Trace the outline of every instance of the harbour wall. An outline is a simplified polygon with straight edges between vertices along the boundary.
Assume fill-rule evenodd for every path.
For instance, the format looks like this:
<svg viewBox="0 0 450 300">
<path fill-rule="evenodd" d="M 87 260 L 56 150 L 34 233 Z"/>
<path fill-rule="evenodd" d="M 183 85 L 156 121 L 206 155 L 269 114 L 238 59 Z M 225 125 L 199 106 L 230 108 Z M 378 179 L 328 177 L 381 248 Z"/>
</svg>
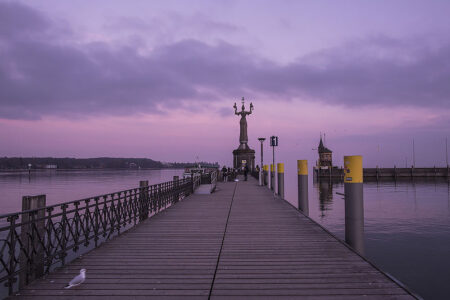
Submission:
<svg viewBox="0 0 450 300">
<path fill-rule="evenodd" d="M 417 168 L 413 167 L 407 168 L 399 168 L 395 167 L 391 168 L 363 168 L 363 177 L 369 179 L 386 178 L 390 178 L 394 179 L 399 178 L 426 177 L 450 177 L 450 170 L 449 166 L 445 167 L 425 167 Z M 322 169 L 315 168 L 313 169 L 314 173 L 314 178 L 344 178 L 344 169 L 340 167 L 334 167 L 332 168 L 320 168 Z"/>
</svg>

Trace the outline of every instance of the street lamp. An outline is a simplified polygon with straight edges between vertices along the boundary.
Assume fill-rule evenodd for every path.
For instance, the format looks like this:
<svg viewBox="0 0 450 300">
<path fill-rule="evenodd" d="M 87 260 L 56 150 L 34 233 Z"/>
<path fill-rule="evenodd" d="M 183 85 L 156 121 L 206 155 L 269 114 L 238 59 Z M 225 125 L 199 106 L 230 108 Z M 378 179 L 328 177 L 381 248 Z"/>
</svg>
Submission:
<svg viewBox="0 0 450 300">
<path fill-rule="evenodd" d="M 263 143 L 265 140 L 265 138 L 258 138 L 261 144 L 261 161 L 259 173 L 259 185 L 262 186 L 263 184 Z"/>
</svg>

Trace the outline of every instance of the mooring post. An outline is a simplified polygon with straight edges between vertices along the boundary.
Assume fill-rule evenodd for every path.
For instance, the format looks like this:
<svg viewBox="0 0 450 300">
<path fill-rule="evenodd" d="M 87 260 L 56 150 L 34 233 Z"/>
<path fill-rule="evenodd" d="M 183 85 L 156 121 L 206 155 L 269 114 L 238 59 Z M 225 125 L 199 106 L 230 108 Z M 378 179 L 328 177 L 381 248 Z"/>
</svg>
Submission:
<svg viewBox="0 0 450 300">
<path fill-rule="evenodd" d="M 285 198 L 284 189 L 284 163 L 278 163 L 277 166 L 278 191 L 278 195 L 283 199 Z"/>
<path fill-rule="evenodd" d="M 309 215 L 308 191 L 308 173 L 307 160 L 297 160 L 298 182 L 298 207 L 305 215 Z"/>
<path fill-rule="evenodd" d="M 270 164 L 270 189 L 273 190 L 274 190 L 275 180 L 274 169 L 274 165 L 272 164 Z"/>
<path fill-rule="evenodd" d="M 35 279 L 44 275 L 44 250 L 43 246 L 45 239 L 45 209 L 43 209 L 46 205 L 46 195 L 39 195 L 37 196 L 24 196 L 22 199 L 22 211 L 32 211 L 27 213 L 23 213 L 21 218 L 21 239 L 24 249 L 20 254 L 19 262 L 21 271 L 19 275 L 19 288 L 23 287 Z M 23 252 L 25 251 L 28 255 L 28 256 Z"/>
<path fill-rule="evenodd" d="M 179 198 L 179 189 L 178 191 L 179 185 L 179 176 L 173 176 L 173 199 L 172 203 L 174 203 L 178 202 Z"/>
<path fill-rule="evenodd" d="M 146 181 L 140 181 L 139 184 L 139 199 L 140 213 L 139 220 L 141 221 L 145 220 L 148 216 L 148 199 L 149 201 L 148 192 L 148 180 L 144 180 Z"/>
<path fill-rule="evenodd" d="M 345 241 L 357 252 L 362 255 L 364 255 L 364 217 L 363 194 L 363 179 L 362 156 L 344 156 L 344 166 L 345 170 L 344 183 L 345 205 Z"/>
</svg>

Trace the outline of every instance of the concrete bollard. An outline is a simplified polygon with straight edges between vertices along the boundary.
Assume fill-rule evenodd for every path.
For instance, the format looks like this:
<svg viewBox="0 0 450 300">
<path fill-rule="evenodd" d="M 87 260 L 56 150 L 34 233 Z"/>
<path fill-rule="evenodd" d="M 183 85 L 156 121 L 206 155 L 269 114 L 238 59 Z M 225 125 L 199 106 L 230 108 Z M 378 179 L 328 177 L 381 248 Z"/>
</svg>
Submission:
<svg viewBox="0 0 450 300">
<path fill-rule="evenodd" d="M 179 176 L 173 176 L 173 196 L 172 203 L 177 203 L 179 200 Z"/>
<path fill-rule="evenodd" d="M 345 205 L 345 241 L 357 252 L 362 255 L 364 255 L 364 216 L 363 193 L 363 179 L 362 156 L 344 156 L 344 166 L 345 170 L 344 183 Z"/>
<path fill-rule="evenodd" d="M 278 190 L 278 194 L 283 200 L 285 196 L 284 193 L 284 163 L 277 163 L 277 174 Z"/>
<path fill-rule="evenodd" d="M 309 215 L 308 189 L 308 173 L 307 160 L 297 160 L 298 182 L 298 209 L 302 211 L 305 215 Z"/>
<path fill-rule="evenodd" d="M 21 216 L 21 239 L 25 252 L 29 254 L 27 256 L 24 251 L 20 251 L 19 260 L 20 265 L 19 282 L 20 289 L 35 279 L 44 275 L 44 249 L 42 244 L 45 239 L 45 219 L 46 210 L 44 209 L 37 210 L 37 209 L 46 207 L 46 195 L 39 195 L 37 196 L 24 196 L 22 199 L 22 211 L 33 210 L 33 212 L 27 213 L 23 213 Z M 40 236 L 41 242 L 39 239 Z"/>
<path fill-rule="evenodd" d="M 273 190 L 274 190 L 275 183 L 274 166 L 273 164 L 270 164 L 270 189 Z"/>
</svg>

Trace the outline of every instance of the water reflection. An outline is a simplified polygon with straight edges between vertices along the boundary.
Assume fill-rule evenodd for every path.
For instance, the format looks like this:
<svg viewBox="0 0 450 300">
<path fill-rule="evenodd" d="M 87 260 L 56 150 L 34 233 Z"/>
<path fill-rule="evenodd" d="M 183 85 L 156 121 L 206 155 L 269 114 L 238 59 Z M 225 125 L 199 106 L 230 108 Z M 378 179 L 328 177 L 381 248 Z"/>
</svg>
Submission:
<svg viewBox="0 0 450 300">
<path fill-rule="evenodd" d="M 315 185 L 318 191 L 319 199 L 319 209 L 321 213 L 321 218 L 324 218 L 326 215 L 326 211 L 327 211 L 332 209 L 333 199 L 333 184 L 329 181 L 321 181 L 315 184 Z"/>
</svg>

